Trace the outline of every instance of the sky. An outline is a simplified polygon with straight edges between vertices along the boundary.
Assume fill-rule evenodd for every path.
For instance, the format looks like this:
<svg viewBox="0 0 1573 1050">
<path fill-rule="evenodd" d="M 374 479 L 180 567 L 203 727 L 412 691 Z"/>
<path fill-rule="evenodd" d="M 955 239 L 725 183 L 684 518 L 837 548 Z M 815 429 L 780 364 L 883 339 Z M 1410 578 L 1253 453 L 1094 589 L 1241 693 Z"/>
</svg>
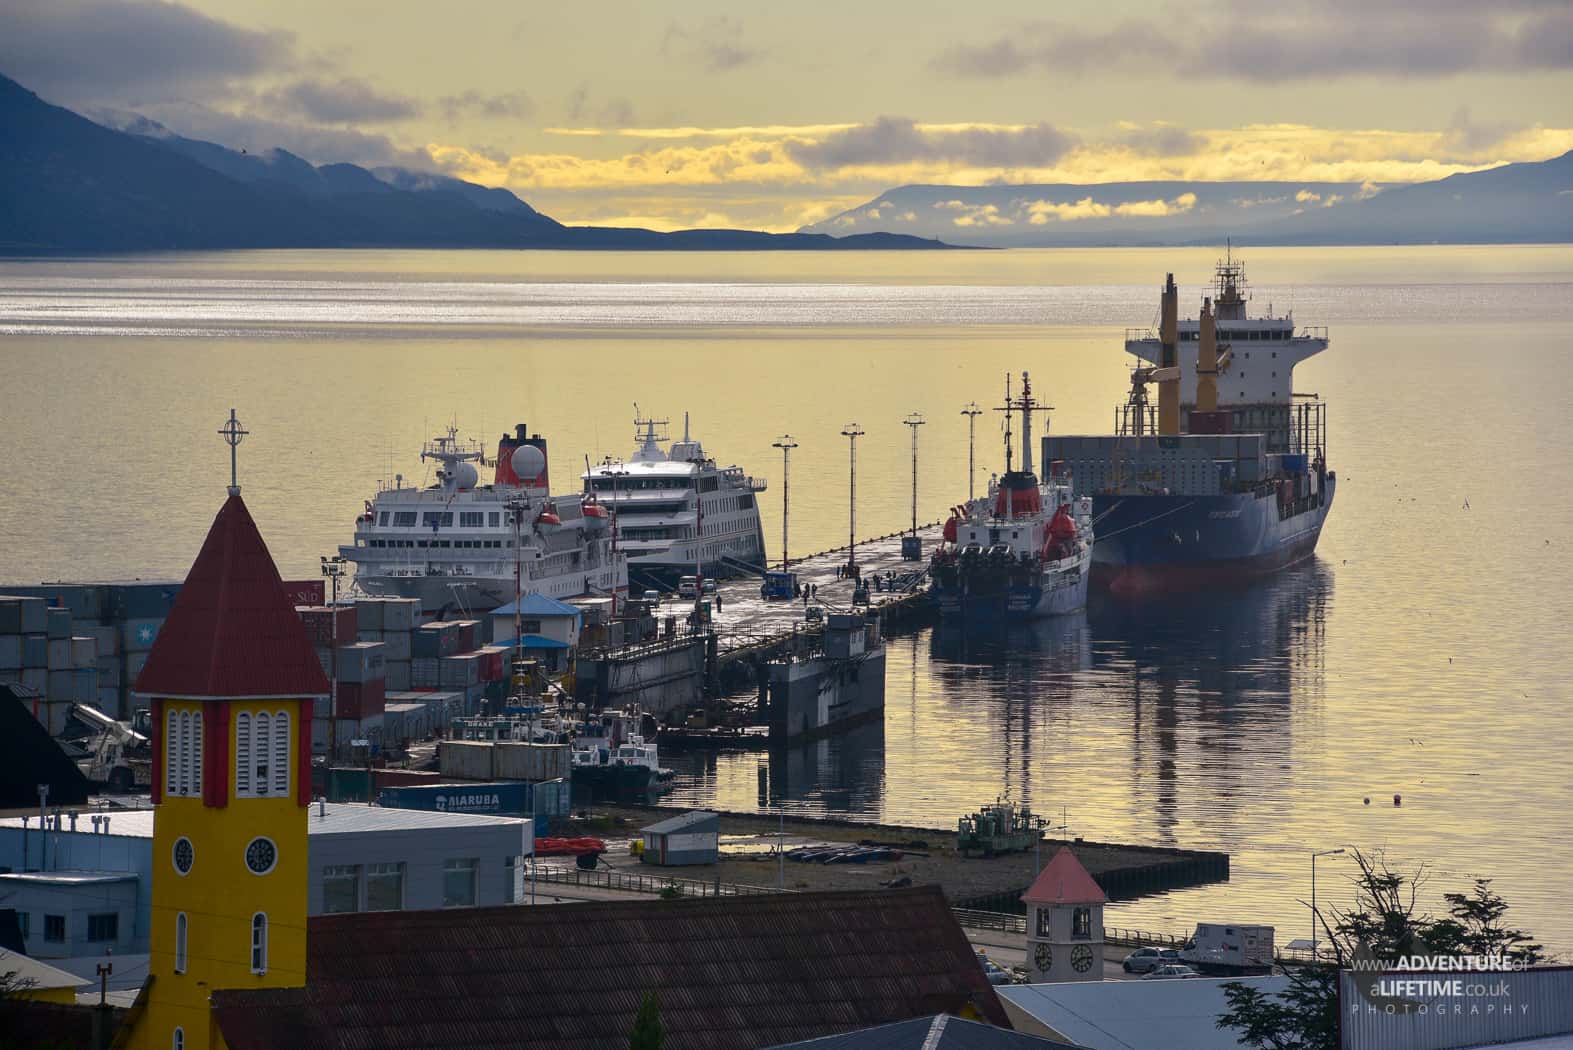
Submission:
<svg viewBox="0 0 1573 1050">
<path fill-rule="evenodd" d="M 1194 0 L 1186 5 L 1126 0 L 796 3 L 462 0 L 418 4 L 395 0 L 0 0 L 0 71 L 53 102 L 96 116 L 135 111 L 185 135 L 254 151 L 280 146 L 313 161 L 408 166 L 506 188 L 562 222 L 676 228 L 727 226 L 784 231 L 825 219 L 900 184 L 1091 183 L 1141 179 L 1414 182 L 1513 161 L 1543 160 L 1573 149 L 1573 2 L 1558 0 L 1329 0 L 1319 3 Z"/>
</svg>

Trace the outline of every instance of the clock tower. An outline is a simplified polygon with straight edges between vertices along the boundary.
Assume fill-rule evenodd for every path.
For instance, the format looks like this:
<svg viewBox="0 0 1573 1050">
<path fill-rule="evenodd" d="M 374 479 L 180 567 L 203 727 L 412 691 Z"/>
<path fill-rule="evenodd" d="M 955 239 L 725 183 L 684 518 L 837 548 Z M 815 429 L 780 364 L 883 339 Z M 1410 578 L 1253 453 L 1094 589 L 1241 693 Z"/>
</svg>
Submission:
<svg viewBox="0 0 1573 1050">
<path fill-rule="evenodd" d="M 155 804 L 149 974 L 134 1016 L 131 1045 L 159 1050 L 209 1050 L 223 1045 L 209 1010 L 213 990 L 304 986 L 306 977 L 307 865 L 307 809 L 310 799 L 310 725 L 314 698 L 328 694 L 330 687 L 237 486 L 232 485 L 134 687 L 149 700 L 155 737 L 152 799 Z"/>
<path fill-rule="evenodd" d="M 1022 897 L 1027 906 L 1026 955 L 1032 982 L 1102 981 L 1104 956 L 1102 909 L 1107 900 L 1104 893 L 1068 847 L 1062 847 Z"/>
</svg>

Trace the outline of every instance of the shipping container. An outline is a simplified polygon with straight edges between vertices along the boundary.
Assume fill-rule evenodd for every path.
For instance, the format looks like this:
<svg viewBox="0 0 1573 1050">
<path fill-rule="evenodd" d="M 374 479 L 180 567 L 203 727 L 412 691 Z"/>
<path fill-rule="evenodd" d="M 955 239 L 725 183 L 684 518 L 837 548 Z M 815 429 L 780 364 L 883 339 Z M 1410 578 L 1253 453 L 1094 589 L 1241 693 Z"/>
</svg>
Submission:
<svg viewBox="0 0 1573 1050">
<path fill-rule="evenodd" d="M 48 605 L 44 598 L 27 595 L 8 595 L 0 597 L 0 633 L 17 634 L 46 634 L 48 629 Z"/>
<path fill-rule="evenodd" d="M 24 668 L 21 672 L 20 679 L 22 684 L 36 691 L 42 696 L 47 695 L 49 683 L 48 679 L 49 673 L 46 668 Z"/>
<path fill-rule="evenodd" d="M 1282 459 L 1282 468 L 1285 473 L 1293 475 L 1302 475 L 1308 472 L 1308 456 L 1304 454 L 1283 454 Z"/>
<path fill-rule="evenodd" d="M 374 679 L 381 680 L 384 676 L 385 659 L 382 642 L 357 642 L 339 647 L 337 674 L 340 682 L 366 682 Z"/>
<path fill-rule="evenodd" d="M 384 675 L 387 689 L 391 691 L 405 691 L 411 688 L 411 663 L 407 660 L 401 660 L 387 659 L 384 664 Z"/>
<path fill-rule="evenodd" d="M 120 690 L 112 686 L 108 687 L 104 686 L 101 679 L 95 704 L 100 710 L 114 718 L 123 719 L 127 713 L 123 709 Z"/>
<path fill-rule="evenodd" d="M 95 666 L 99 673 L 100 687 L 118 687 L 122 680 L 123 664 L 119 657 L 111 656 L 100 656 L 95 662 Z"/>
<path fill-rule="evenodd" d="M 336 641 L 342 645 L 357 639 L 357 607 L 350 605 L 342 605 L 338 607 L 322 606 L 297 606 L 297 611 L 300 616 L 308 637 L 314 646 L 330 646 Z"/>
<path fill-rule="evenodd" d="M 458 652 L 459 632 L 457 622 L 438 622 L 425 625 L 415 630 L 412 637 L 412 657 L 425 658 L 439 658 L 453 655 Z"/>
<path fill-rule="evenodd" d="M 449 621 L 455 625 L 458 639 L 455 652 L 470 652 L 479 648 L 480 641 L 478 637 L 479 621 L 471 619 L 465 620 Z"/>
<path fill-rule="evenodd" d="M 60 608 L 46 608 L 46 633 L 50 640 L 69 639 L 72 635 L 73 616 L 67 608 Z"/>
<path fill-rule="evenodd" d="M 125 621 L 142 620 L 161 620 L 166 617 L 181 586 L 180 581 L 162 581 L 109 585 L 105 618 Z"/>
<path fill-rule="evenodd" d="M 121 649 L 127 652 L 145 652 L 150 651 L 163 624 L 163 617 L 127 619 L 123 624 L 121 630 Z"/>
<path fill-rule="evenodd" d="M 379 793 L 378 804 L 388 808 L 510 816 L 533 815 L 533 784 L 507 781 L 478 784 L 448 784 L 386 787 Z"/>
<path fill-rule="evenodd" d="M 384 619 L 383 615 L 384 603 L 382 598 L 361 598 L 356 601 L 355 605 L 358 627 L 363 630 L 379 632 L 383 630 Z"/>
<path fill-rule="evenodd" d="M 0 670 L 13 670 L 20 669 L 23 665 L 22 636 L 14 634 L 0 635 Z"/>
<path fill-rule="evenodd" d="M 439 768 L 444 776 L 473 780 L 492 780 L 495 775 L 493 765 L 493 747 L 490 743 L 443 740 L 438 745 Z"/>
<path fill-rule="evenodd" d="M 521 741 L 508 741 L 494 744 L 493 772 L 496 777 L 504 779 L 536 781 L 570 777 L 571 772 L 569 748 L 568 744 L 539 744 Z"/>
<path fill-rule="evenodd" d="M 73 677 L 72 699 L 77 703 L 92 704 L 96 702 L 100 679 L 96 668 L 92 667 L 74 669 L 71 673 Z"/>
<path fill-rule="evenodd" d="M 420 603 L 418 599 L 408 598 L 387 598 L 382 601 L 382 620 L 380 626 L 385 633 L 413 631 L 418 625 L 420 613 Z"/>
<path fill-rule="evenodd" d="M 48 667 L 49 659 L 49 642 L 47 635 L 41 633 L 22 636 L 22 665 L 26 668 L 44 669 Z"/>
<path fill-rule="evenodd" d="M 73 667 L 71 638 L 69 636 L 62 638 L 48 638 L 46 655 L 48 670 L 67 670 Z"/>
<path fill-rule="evenodd" d="M 342 681 L 338 685 L 337 704 L 337 716 L 341 719 L 363 720 L 374 715 L 382 715 L 385 705 L 385 681 L 379 677 L 362 682 Z"/>
<path fill-rule="evenodd" d="M 441 662 L 435 658 L 422 658 L 418 657 L 411 660 L 411 687 L 417 689 L 435 689 L 441 684 Z"/>
<path fill-rule="evenodd" d="M 116 655 L 121 651 L 119 630 L 114 624 L 91 627 L 86 633 L 94 639 L 97 654 L 99 658 Z"/>
<path fill-rule="evenodd" d="M 71 658 L 71 665 L 75 668 L 91 668 L 95 666 L 97 655 L 96 642 L 92 637 L 74 636 L 69 639 Z"/>
<path fill-rule="evenodd" d="M 143 652 L 125 654 L 125 676 L 123 680 L 127 686 L 135 688 L 136 680 L 147 662 L 147 654 Z"/>
<path fill-rule="evenodd" d="M 468 652 L 461 654 L 445 657 L 440 661 L 440 686 L 446 689 L 465 689 L 480 682 L 480 671 L 483 658 L 482 653 Z"/>
<path fill-rule="evenodd" d="M 75 696 L 74 672 L 68 667 L 63 669 L 51 669 L 47 671 L 47 676 L 45 694 L 52 701 L 72 702 Z"/>
<path fill-rule="evenodd" d="M 291 604 L 298 606 L 323 606 L 326 601 L 326 580 L 321 578 L 304 580 L 283 580 L 285 590 Z"/>
<path fill-rule="evenodd" d="M 362 639 L 381 641 L 385 648 L 385 657 L 389 660 L 398 660 L 407 661 L 412 658 L 411 632 L 407 630 L 401 631 L 384 630 L 376 639 Z"/>
<path fill-rule="evenodd" d="M 510 650 L 505 647 L 493 646 L 487 646 L 480 650 L 482 657 L 480 676 L 482 682 L 491 682 L 500 681 L 505 678 L 506 666 L 506 657 Z"/>
</svg>

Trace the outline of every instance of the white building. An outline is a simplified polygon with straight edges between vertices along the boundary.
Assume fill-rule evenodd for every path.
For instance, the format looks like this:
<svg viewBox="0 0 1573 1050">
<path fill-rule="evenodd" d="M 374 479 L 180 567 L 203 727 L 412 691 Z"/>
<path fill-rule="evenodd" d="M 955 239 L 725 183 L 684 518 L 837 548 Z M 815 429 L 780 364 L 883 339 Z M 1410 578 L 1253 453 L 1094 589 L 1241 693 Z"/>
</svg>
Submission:
<svg viewBox="0 0 1573 1050">
<path fill-rule="evenodd" d="M 1107 897 L 1068 847 L 1062 847 L 1022 897 L 1028 908 L 1026 945 L 1028 966 L 1034 981 L 1062 982 L 1101 981 L 1104 969 L 1103 912 Z"/>
</svg>

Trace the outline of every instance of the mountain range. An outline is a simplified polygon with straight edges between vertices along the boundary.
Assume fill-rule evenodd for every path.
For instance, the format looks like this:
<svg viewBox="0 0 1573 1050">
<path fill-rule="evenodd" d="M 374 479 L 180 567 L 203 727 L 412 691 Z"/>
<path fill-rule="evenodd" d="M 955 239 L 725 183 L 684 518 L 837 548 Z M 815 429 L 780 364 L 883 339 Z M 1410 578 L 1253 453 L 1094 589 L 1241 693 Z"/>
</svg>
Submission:
<svg viewBox="0 0 1573 1050">
<path fill-rule="evenodd" d="M 801 230 L 808 233 L 899 232 L 988 247 L 1217 244 L 1231 237 L 1235 244 L 1339 245 L 1458 243 L 1536 243 L 1573 241 L 1573 152 L 1543 162 L 1517 163 L 1417 184 L 1385 186 L 1349 183 L 1295 182 L 1153 182 L 964 186 L 908 185 L 887 191 L 870 201 Z"/>
<path fill-rule="evenodd" d="M 709 250 L 812 250 L 942 248 L 948 245 L 903 234 L 780 234 L 724 229 L 660 232 L 643 229 L 568 226 L 540 213 L 508 191 L 441 176 L 393 168 L 366 169 L 352 164 L 315 165 L 281 149 L 252 154 L 178 135 L 154 121 L 131 114 L 105 114 L 103 124 L 45 102 L 14 81 L 0 75 L 0 254 L 28 254 L 252 248 L 376 247 Z"/>
</svg>

